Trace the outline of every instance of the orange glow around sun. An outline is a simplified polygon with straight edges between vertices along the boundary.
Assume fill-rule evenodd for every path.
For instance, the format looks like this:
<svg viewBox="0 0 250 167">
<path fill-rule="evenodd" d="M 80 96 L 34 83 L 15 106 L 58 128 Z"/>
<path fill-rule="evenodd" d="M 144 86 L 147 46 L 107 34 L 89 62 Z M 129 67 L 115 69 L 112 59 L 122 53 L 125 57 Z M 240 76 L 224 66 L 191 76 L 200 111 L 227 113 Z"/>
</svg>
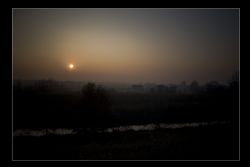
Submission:
<svg viewBox="0 0 250 167">
<path fill-rule="evenodd" d="M 75 68 L 74 64 L 69 64 L 68 67 L 70 70 L 76 69 Z"/>
</svg>

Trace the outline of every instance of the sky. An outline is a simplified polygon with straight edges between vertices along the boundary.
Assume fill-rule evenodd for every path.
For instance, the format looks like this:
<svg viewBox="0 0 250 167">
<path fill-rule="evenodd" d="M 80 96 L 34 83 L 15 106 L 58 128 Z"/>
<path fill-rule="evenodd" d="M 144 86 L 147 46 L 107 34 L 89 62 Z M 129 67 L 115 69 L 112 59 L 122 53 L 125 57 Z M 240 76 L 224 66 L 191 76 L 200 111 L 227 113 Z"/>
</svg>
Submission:
<svg viewBox="0 0 250 167">
<path fill-rule="evenodd" d="M 57 80 L 88 81 L 100 82 L 161 83 L 179 83 L 184 80 L 188 82 L 196 80 L 202 83 L 214 80 L 221 82 L 227 82 L 235 71 L 239 71 L 239 9 L 17 9 L 13 9 L 13 79 L 35 80 L 51 78 Z"/>
</svg>

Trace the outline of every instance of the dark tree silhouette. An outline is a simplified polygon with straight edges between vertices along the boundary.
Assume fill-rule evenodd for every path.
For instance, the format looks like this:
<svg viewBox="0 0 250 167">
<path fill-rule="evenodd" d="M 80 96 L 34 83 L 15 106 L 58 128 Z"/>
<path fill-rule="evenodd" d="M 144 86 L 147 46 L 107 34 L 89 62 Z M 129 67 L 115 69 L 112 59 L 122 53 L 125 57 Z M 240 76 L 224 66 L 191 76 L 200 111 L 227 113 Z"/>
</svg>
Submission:
<svg viewBox="0 0 250 167">
<path fill-rule="evenodd" d="M 232 110 L 232 118 L 234 119 L 232 119 L 238 127 L 239 115 L 239 107 L 240 103 L 239 98 L 239 90 L 240 92 L 239 85 L 240 87 L 239 78 L 239 72 L 235 72 L 232 76 L 231 80 L 229 81 L 230 95 L 230 97 L 229 95 L 231 101 L 230 102 L 232 106 L 231 108 Z"/>
<path fill-rule="evenodd" d="M 230 88 L 236 91 L 236 93 L 239 87 L 239 73 L 237 72 L 235 72 L 232 77 L 231 81 L 229 82 Z"/>
<path fill-rule="evenodd" d="M 206 91 L 212 93 L 218 91 L 218 90 L 220 86 L 218 82 L 216 81 L 211 81 L 207 83 L 206 86 Z"/>
<path fill-rule="evenodd" d="M 191 82 L 193 83 L 190 84 L 191 91 L 195 93 L 199 91 L 199 85 L 198 81 L 195 80 Z"/>
<path fill-rule="evenodd" d="M 81 93 L 81 117 L 85 117 L 87 119 L 84 119 L 88 125 L 102 127 L 104 122 L 106 121 L 107 112 L 109 109 L 109 100 L 106 90 L 99 86 L 97 86 L 93 83 L 89 83 L 84 86 L 83 87 Z"/>
</svg>

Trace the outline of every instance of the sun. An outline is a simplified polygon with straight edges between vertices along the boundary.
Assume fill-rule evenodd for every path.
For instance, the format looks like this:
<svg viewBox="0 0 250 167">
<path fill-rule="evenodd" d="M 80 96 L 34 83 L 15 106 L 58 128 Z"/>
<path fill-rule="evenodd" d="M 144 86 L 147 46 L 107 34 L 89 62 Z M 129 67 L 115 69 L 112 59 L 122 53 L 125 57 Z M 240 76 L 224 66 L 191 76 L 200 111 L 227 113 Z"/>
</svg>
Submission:
<svg viewBox="0 0 250 167">
<path fill-rule="evenodd" d="M 69 69 L 71 70 L 75 69 L 75 68 L 74 64 L 70 63 L 68 66 Z"/>
</svg>

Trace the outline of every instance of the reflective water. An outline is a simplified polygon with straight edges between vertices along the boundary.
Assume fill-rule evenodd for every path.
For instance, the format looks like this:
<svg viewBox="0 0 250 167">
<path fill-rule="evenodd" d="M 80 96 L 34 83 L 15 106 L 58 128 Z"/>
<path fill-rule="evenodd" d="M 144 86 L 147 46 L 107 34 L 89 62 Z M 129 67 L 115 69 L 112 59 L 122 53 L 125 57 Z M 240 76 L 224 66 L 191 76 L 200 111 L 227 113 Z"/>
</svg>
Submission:
<svg viewBox="0 0 250 167">
<path fill-rule="evenodd" d="M 105 132 L 109 132 L 118 131 L 122 132 L 130 130 L 136 131 L 145 130 L 153 130 L 161 128 L 164 129 L 173 129 L 189 127 L 194 127 L 205 126 L 218 124 L 222 124 L 229 123 L 228 121 L 215 121 L 211 122 L 204 122 L 186 123 L 182 123 L 168 124 L 164 123 L 156 124 L 138 125 L 124 126 L 109 128 L 103 131 Z"/>
<path fill-rule="evenodd" d="M 215 121 L 211 122 L 200 122 L 188 123 L 184 123 L 166 124 L 167 123 L 154 124 L 138 125 L 122 126 L 104 129 L 105 130 L 99 131 L 97 131 L 101 133 L 105 132 L 107 133 L 118 132 L 123 132 L 131 130 L 136 131 L 146 130 L 148 131 L 158 129 L 173 129 L 189 127 L 196 127 L 214 125 L 219 124 L 223 124 L 230 123 L 227 121 Z M 44 136 L 48 134 L 59 135 L 77 134 L 77 132 L 73 129 L 60 128 L 56 129 L 47 129 L 39 130 L 23 129 L 19 129 L 14 131 L 13 135 L 16 136 Z"/>
<path fill-rule="evenodd" d="M 77 133 L 73 130 L 75 129 L 70 129 L 60 128 L 58 129 L 47 129 L 39 130 L 23 129 L 19 129 L 14 131 L 13 135 L 16 136 L 43 136 L 47 134 L 62 135 L 72 134 L 76 134 Z"/>
</svg>

